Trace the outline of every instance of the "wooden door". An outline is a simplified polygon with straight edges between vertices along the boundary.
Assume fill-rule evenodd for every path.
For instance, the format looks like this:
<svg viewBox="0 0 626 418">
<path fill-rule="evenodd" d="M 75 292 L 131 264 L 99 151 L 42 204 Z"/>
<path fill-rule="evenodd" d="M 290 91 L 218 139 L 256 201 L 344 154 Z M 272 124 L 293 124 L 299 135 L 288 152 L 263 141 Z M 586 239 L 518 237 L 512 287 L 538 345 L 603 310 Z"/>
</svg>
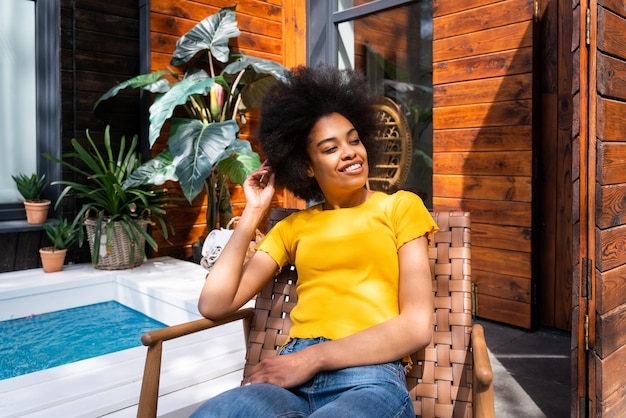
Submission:
<svg viewBox="0 0 626 418">
<path fill-rule="evenodd" d="M 573 9 L 578 19 L 580 38 L 575 51 L 579 58 L 580 89 L 577 97 L 580 132 L 574 143 L 579 145 L 580 173 L 578 205 L 580 216 L 576 231 L 579 235 L 575 241 L 579 244 L 575 292 L 574 318 L 578 321 L 573 339 L 574 383 L 574 409 L 578 417 L 621 417 L 626 409 L 626 396 L 623 389 L 626 384 L 626 335 L 623 331 L 626 320 L 626 214 L 624 208 L 626 201 L 626 50 L 626 8 L 622 0 L 581 0 Z"/>
</svg>

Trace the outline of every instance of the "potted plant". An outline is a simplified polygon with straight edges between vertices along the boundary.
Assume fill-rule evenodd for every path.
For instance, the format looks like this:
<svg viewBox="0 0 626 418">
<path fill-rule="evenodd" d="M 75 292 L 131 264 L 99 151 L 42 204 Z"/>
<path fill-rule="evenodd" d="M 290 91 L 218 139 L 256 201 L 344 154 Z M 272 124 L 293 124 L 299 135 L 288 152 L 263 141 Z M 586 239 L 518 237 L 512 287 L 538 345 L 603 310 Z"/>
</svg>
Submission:
<svg viewBox="0 0 626 418">
<path fill-rule="evenodd" d="M 207 225 L 212 230 L 218 223 L 225 226 L 233 215 L 226 180 L 241 184 L 249 174 L 260 166 L 259 154 L 253 152 L 248 140 L 239 140 L 239 125 L 246 123 L 245 113 L 259 106 L 264 95 L 277 79 L 282 79 L 288 70 L 274 61 L 247 56 L 240 52 L 231 51 L 228 41 L 239 36 L 234 7 L 227 7 L 201 21 L 178 40 L 170 62 L 171 66 L 184 67 L 181 71 L 158 71 L 137 76 L 113 87 L 95 103 L 94 110 L 101 101 L 111 98 L 126 87 L 142 88 L 156 94 L 150 109 L 149 143 L 151 147 L 156 143 L 165 124 L 169 121 L 167 144 L 159 155 L 147 162 L 128 178 L 126 186 L 145 184 L 159 185 L 169 180 L 178 182 L 186 199 L 190 202 L 205 188 L 208 196 Z"/>
<path fill-rule="evenodd" d="M 89 147 L 85 148 L 74 138 L 71 142 L 74 152 L 64 153 L 60 160 L 49 154 L 45 154 L 46 158 L 59 163 L 87 181 L 83 182 L 63 180 L 52 183 L 65 186 L 54 208 L 68 195 L 75 196 L 82 205 L 73 222 L 85 227 L 92 257 L 92 264 L 99 269 L 112 270 L 136 267 L 142 263 L 145 257 L 145 243 L 155 250 L 159 247 L 147 230 L 149 225 L 154 225 L 166 239 L 173 227 L 166 217 L 165 207 L 177 198 L 169 197 L 166 189 L 157 189 L 147 185 L 125 185 L 126 181 L 140 165 L 140 157 L 137 151 L 137 135 L 133 137 L 127 149 L 124 135 L 119 142 L 119 151 L 115 155 L 110 136 L 110 126 L 106 126 L 104 134 L 104 154 L 99 151 L 88 130 L 86 134 Z M 84 230 L 79 228 L 78 242 L 81 246 L 84 241 Z"/>
<path fill-rule="evenodd" d="M 41 194 L 47 186 L 45 174 L 38 176 L 35 172 L 31 175 L 21 174 L 11 176 L 16 184 L 18 191 L 24 199 L 24 204 L 27 217 L 27 223 L 32 224 L 42 224 L 47 220 L 48 210 L 51 203 L 49 199 L 41 199 Z"/>
<path fill-rule="evenodd" d="M 58 223 L 47 223 L 42 225 L 48 237 L 52 241 L 52 246 L 43 247 L 39 249 L 43 270 L 45 272 L 53 272 L 62 271 L 68 247 L 72 244 L 77 241 L 81 226 L 75 222 L 70 223 L 66 218 L 62 218 Z"/>
</svg>

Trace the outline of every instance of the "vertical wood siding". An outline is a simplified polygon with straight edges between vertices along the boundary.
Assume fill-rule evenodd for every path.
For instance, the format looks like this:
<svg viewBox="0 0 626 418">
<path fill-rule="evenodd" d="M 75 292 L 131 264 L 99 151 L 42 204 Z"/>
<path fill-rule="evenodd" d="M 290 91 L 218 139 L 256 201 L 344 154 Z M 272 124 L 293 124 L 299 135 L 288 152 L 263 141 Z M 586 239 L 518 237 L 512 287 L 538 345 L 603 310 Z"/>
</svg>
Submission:
<svg viewBox="0 0 626 418">
<path fill-rule="evenodd" d="M 608 417 L 621 416 L 626 408 L 626 396 L 623 389 L 626 379 L 626 335 L 623 331 L 626 324 L 626 45 L 624 34 L 626 23 L 626 8 L 622 0 L 600 0 L 597 7 L 596 66 L 597 99 L 596 104 L 596 156 L 597 160 L 595 205 L 596 211 L 595 247 L 596 275 L 595 291 L 596 329 L 592 354 L 595 371 L 595 391 L 597 416 Z"/>
<path fill-rule="evenodd" d="M 433 198 L 434 211 L 451 210 L 467 210 L 471 212 L 473 225 L 472 260 L 473 279 L 478 286 L 478 316 L 527 328 L 531 326 L 531 270 L 533 96 L 533 0 L 477 0 L 458 2 L 434 0 L 433 81 L 434 85 Z"/>
</svg>

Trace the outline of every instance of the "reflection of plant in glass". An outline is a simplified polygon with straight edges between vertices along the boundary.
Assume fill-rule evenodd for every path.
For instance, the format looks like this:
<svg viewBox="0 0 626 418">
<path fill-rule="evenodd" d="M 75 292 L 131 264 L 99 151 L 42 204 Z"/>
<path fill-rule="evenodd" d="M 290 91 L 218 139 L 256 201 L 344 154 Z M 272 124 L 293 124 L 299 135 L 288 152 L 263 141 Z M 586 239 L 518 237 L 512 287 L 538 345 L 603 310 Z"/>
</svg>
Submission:
<svg viewBox="0 0 626 418">
<path fill-rule="evenodd" d="M 189 64 L 183 74 L 164 71 L 159 71 L 137 76 L 114 87 L 104 94 L 96 104 L 113 96 L 126 87 L 143 88 L 157 94 L 150 108 L 149 144 L 151 148 L 158 138 L 166 121 L 170 119 L 170 129 L 166 148 L 153 159 L 142 165 L 125 183 L 124 187 L 140 184 L 163 184 L 166 180 L 178 181 L 185 197 L 190 203 L 206 187 L 208 192 L 209 208 L 207 215 L 207 223 L 210 228 L 215 227 L 217 219 L 217 207 L 222 199 L 220 195 L 228 192 L 225 182 L 225 175 L 233 182 L 241 184 L 249 174 L 260 166 L 259 155 L 252 151 L 249 141 L 239 140 L 239 123 L 246 123 L 244 114 L 249 110 L 260 105 L 263 96 L 275 81 L 282 78 L 287 70 L 281 65 L 272 61 L 231 52 L 228 42 L 240 34 L 235 17 L 235 8 L 224 8 L 219 12 L 204 19 L 178 40 L 170 64 L 178 66 L 192 62 L 207 67 L 203 69 Z M 174 117 L 174 111 L 180 108 L 186 112 L 186 117 Z M 174 77 L 175 82 L 170 85 L 168 76 Z M 220 223 L 226 223 L 226 219 L 220 219 Z"/>
</svg>

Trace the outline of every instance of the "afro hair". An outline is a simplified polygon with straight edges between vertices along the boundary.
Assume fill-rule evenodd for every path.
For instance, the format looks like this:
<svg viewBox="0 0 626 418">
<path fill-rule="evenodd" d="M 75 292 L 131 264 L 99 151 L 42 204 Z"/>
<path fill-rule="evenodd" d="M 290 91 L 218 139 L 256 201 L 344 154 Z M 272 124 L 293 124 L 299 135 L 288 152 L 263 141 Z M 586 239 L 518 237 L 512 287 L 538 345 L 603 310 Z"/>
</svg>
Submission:
<svg viewBox="0 0 626 418">
<path fill-rule="evenodd" d="M 286 80 L 276 83 L 265 97 L 261 107 L 261 118 L 258 137 L 262 150 L 274 172 L 277 185 L 284 187 L 297 197 L 309 201 L 323 201 L 323 194 L 316 180 L 307 175 L 307 168 L 310 161 L 307 148 L 310 132 L 319 119 L 333 113 L 340 114 L 350 121 L 355 128 L 368 154 L 368 163 L 371 168 L 379 158 L 380 148 L 377 138 L 381 130 L 381 124 L 374 98 L 370 93 L 364 76 L 359 72 L 352 70 L 340 70 L 333 67 L 321 65 L 316 67 L 299 66 L 293 69 L 288 75 Z"/>
</svg>

